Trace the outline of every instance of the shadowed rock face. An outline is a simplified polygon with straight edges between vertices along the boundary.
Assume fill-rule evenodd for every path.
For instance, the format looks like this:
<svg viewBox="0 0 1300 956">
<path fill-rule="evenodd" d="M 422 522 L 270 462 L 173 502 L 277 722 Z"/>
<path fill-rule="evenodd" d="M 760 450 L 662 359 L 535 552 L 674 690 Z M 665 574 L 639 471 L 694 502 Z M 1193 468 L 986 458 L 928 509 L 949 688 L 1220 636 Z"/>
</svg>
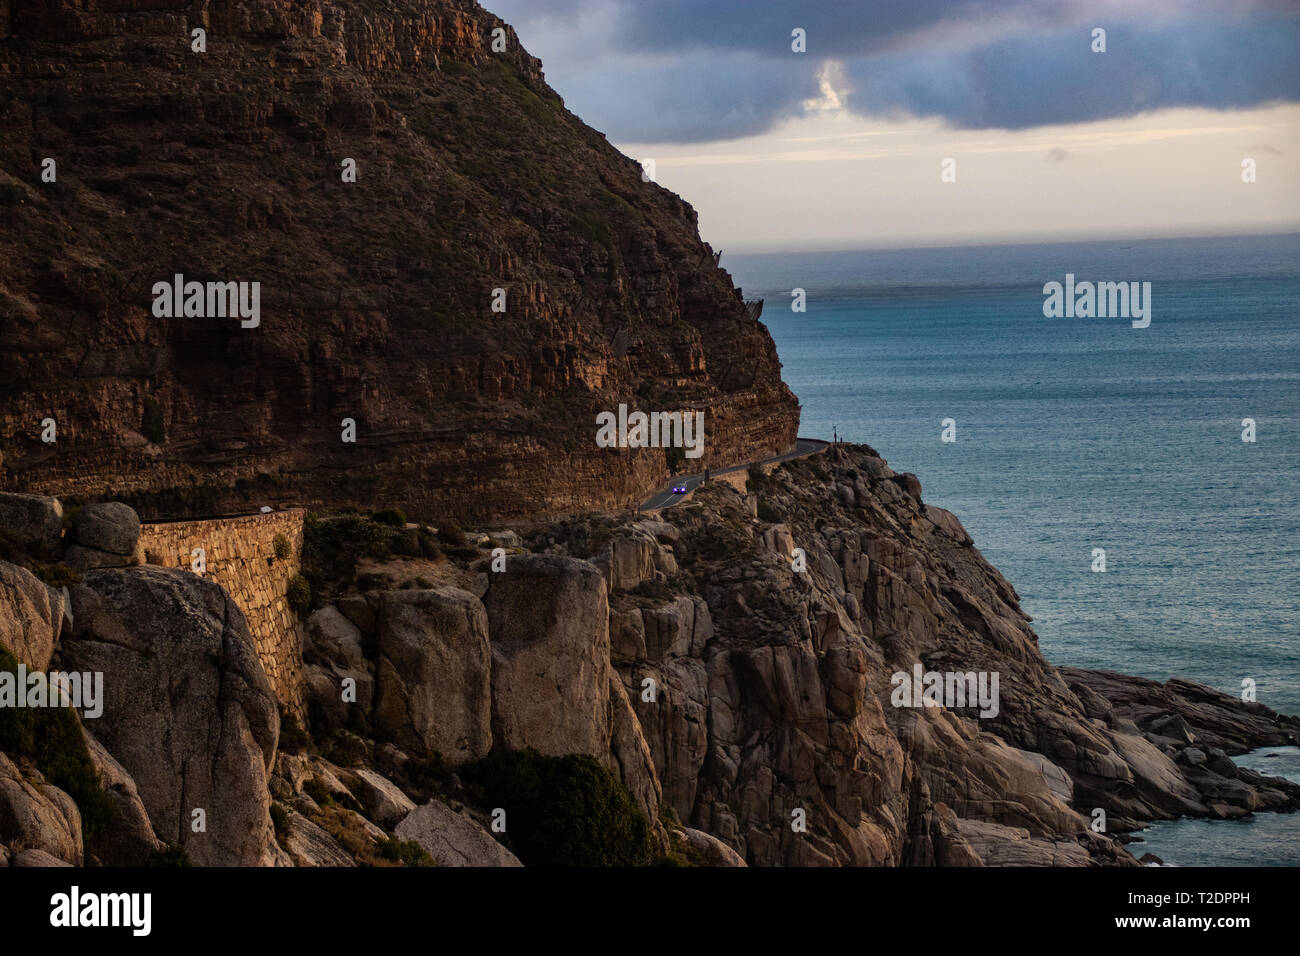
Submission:
<svg viewBox="0 0 1300 956">
<path fill-rule="evenodd" d="M 453 764 L 486 756 L 492 743 L 487 613 L 474 595 L 454 588 L 388 593 L 380 603 L 379 638 L 374 719 L 377 732 L 405 747 L 440 753 Z"/>
<path fill-rule="evenodd" d="M 702 408 L 708 441 L 698 467 L 763 458 L 794 443 L 799 407 L 781 379 L 775 347 L 698 235 L 695 212 L 567 111 L 510 29 L 470 0 L 324 2 L 154 3 L 14 0 L 0 11 L 0 216 L 0 454 L 0 488 L 127 500 L 146 519 L 244 511 L 261 504 L 390 502 L 414 516 L 471 519 L 628 504 L 667 479 L 664 450 L 596 450 L 594 416 L 623 402 L 646 411 Z M 242 329 L 238 318 L 155 318 L 153 285 L 177 274 L 196 281 L 260 282 L 260 325 Z M 207 53 L 191 53 L 190 30 L 207 30 Z M 58 443 L 42 444 L 40 422 L 56 419 Z M 491 52 L 491 30 L 506 29 L 507 52 Z M 57 182 L 41 182 L 43 157 L 56 160 Z M 341 442 L 343 418 L 356 421 L 356 443 Z M 357 182 L 343 183 L 341 162 L 356 160 Z M 490 310 L 497 288 L 506 289 L 506 312 Z"/>
<path fill-rule="evenodd" d="M 104 694 L 103 715 L 92 723 L 96 739 L 132 778 L 155 832 L 164 842 L 184 846 L 196 865 L 256 865 L 268 862 L 272 843 L 268 778 L 279 731 L 278 709 L 240 611 L 223 588 L 185 571 L 150 568 L 89 571 L 73 589 L 75 629 L 59 643 L 60 665 L 66 669 L 103 673 Z M 194 810 L 204 810 L 206 832 L 193 832 Z"/>
</svg>

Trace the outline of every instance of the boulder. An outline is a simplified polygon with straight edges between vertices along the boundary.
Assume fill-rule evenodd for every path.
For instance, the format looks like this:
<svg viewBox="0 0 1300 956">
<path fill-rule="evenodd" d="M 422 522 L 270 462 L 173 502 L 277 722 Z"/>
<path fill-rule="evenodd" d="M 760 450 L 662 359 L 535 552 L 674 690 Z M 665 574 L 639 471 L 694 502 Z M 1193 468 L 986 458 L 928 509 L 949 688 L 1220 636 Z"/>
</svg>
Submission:
<svg viewBox="0 0 1300 956">
<path fill-rule="evenodd" d="M 67 864 L 81 865 L 83 861 L 83 848 L 80 812 L 71 797 L 63 791 L 49 784 L 38 774 L 28 777 L 7 757 L 0 752 L 0 841 L 14 846 L 44 851 Z"/>
<path fill-rule="evenodd" d="M 57 548 L 63 533 L 63 512 L 61 504 L 57 498 L 17 493 L 0 493 L 0 528 L 19 546 L 47 554 Z"/>
<path fill-rule="evenodd" d="M 304 677 L 313 726 L 329 731 L 349 725 L 349 708 L 358 708 L 363 715 L 369 715 L 373 703 L 375 684 L 372 664 L 364 655 L 360 629 L 335 606 L 328 606 L 313 613 L 307 620 L 304 644 Z M 349 679 L 355 682 L 355 702 L 343 700 L 343 682 Z"/>
<path fill-rule="evenodd" d="M 379 774 L 367 769 L 356 769 L 351 772 L 358 783 L 354 791 L 371 820 L 384 827 L 391 827 L 400 821 L 417 806 L 393 783 Z"/>
<path fill-rule="evenodd" d="M 438 866 L 455 867 L 519 867 L 523 865 L 514 854 L 492 837 L 490 833 L 469 815 L 455 811 L 441 801 L 435 800 L 413 811 L 399 823 L 394 832 L 398 839 L 415 841 L 431 855 Z"/>
<path fill-rule="evenodd" d="M 306 867 L 354 867 L 355 862 L 330 834 L 303 815 L 291 810 L 288 818 L 287 851 L 295 866 Z"/>
<path fill-rule="evenodd" d="M 268 775 L 279 732 L 278 705 L 262 668 L 242 612 L 221 586 L 180 569 L 141 568 L 90 571 L 72 591 L 75 628 L 61 646 L 62 665 L 77 670 L 103 672 L 106 690 L 103 717 L 94 724 L 95 737 L 133 779 L 156 834 L 167 843 L 182 845 L 196 865 L 262 865 L 271 862 Z M 207 832 L 193 832 L 196 810 L 203 810 Z"/>
<path fill-rule="evenodd" d="M 375 606 L 362 595 L 353 594 L 341 596 L 337 602 L 337 608 L 358 630 L 364 639 L 374 635 L 377 616 Z"/>
<path fill-rule="evenodd" d="M 656 567 L 656 557 L 660 549 L 654 538 L 647 533 L 631 533 L 614 538 L 596 562 L 604 572 L 609 592 L 634 589 L 644 581 L 654 578 Z"/>
<path fill-rule="evenodd" d="M 909 473 L 903 473 L 895 476 L 894 480 L 902 489 L 918 506 L 921 502 L 922 492 L 921 482 L 915 474 Z"/>
<path fill-rule="evenodd" d="M 707 865 L 713 867 L 747 867 L 745 860 L 735 850 L 715 837 L 702 831 L 690 828 L 684 828 L 680 831 L 688 844 L 699 851 Z"/>
<path fill-rule="evenodd" d="M 72 544 L 67 548 L 63 562 L 75 571 L 82 572 L 98 568 L 123 568 L 146 562 L 136 560 L 132 555 L 120 555 L 82 546 L 78 544 Z"/>
<path fill-rule="evenodd" d="M 37 849 L 29 849 L 21 852 L 15 857 L 12 863 L 13 867 L 37 867 L 41 868 L 62 867 L 72 867 L 76 864 L 67 862 L 43 850 Z"/>
<path fill-rule="evenodd" d="M 540 753 L 556 756 L 582 752 L 603 759 L 608 751 L 610 650 L 606 585 L 600 571 L 590 563 L 568 557 L 544 554 L 514 556 L 505 572 L 493 575 L 485 599 L 491 638 L 492 733 L 496 742 L 511 749 L 536 748 Z"/>
<path fill-rule="evenodd" d="M 0 644 L 30 669 L 42 671 L 47 670 L 63 621 L 61 594 L 57 597 L 47 586 L 26 569 L 0 561 Z"/>
<path fill-rule="evenodd" d="M 77 513 L 74 525 L 74 532 L 77 543 L 85 547 L 108 553 L 127 556 L 133 555 L 140 535 L 140 521 L 135 511 L 121 502 L 105 502 L 86 505 Z"/>
<path fill-rule="evenodd" d="M 481 602 L 469 592 L 449 587 L 430 590 L 410 590 L 385 593 L 381 598 L 378 631 L 379 656 L 376 668 L 376 691 L 373 718 L 376 731 L 407 751 L 438 752 L 452 765 L 485 756 L 493 744 L 491 717 L 491 661 L 488 637 L 488 616 Z"/>
<path fill-rule="evenodd" d="M 139 518 L 133 509 L 119 501 L 88 504 L 77 513 L 73 529 L 75 543 L 66 550 L 65 564 L 77 571 L 108 567 L 124 567 L 144 563 L 138 548 L 140 529 Z"/>
</svg>

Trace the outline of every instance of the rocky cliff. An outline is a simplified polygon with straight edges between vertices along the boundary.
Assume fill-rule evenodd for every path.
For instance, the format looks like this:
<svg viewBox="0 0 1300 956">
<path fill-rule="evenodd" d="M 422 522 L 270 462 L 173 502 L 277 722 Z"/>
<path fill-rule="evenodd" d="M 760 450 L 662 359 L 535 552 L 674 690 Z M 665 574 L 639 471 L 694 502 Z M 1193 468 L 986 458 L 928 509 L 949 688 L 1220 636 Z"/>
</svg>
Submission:
<svg viewBox="0 0 1300 956">
<path fill-rule="evenodd" d="M 598 450 L 594 416 L 624 402 L 646 411 L 705 410 L 707 442 L 698 466 L 749 461 L 789 449 L 797 432 L 798 404 L 782 382 L 774 345 L 697 233 L 695 212 L 568 112 L 509 27 L 470 0 L 253 0 L 249 2 L 9 0 L 0 14 L 0 487 L 90 499 L 110 493 L 150 518 L 245 512 L 257 505 L 386 502 L 419 516 L 474 519 L 625 505 L 665 482 L 670 464 L 663 449 Z M 178 274 L 188 281 L 260 283 L 257 327 L 232 318 L 155 316 L 153 286 Z M 355 442 L 343 442 L 344 418 L 355 421 Z"/>
<path fill-rule="evenodd" d="M 105 504 L 80 511 L 63 533 L 57 501 L 0 495 L 12 564 L 0 563 L 0 645 L 30 666 L 104 672 L 107 692 L 103 718 L 85 720 L 87 753 L 118 813 L 84 834 L 77 813 L 96 821 L 97 788 L 45 777 L 49 759 L 0 728 L 0 851 L 16 862 L 112 862 L 177 852 L 203 863 L 334 865 L 435 862 L 446 865 L 693 863 L 699 865 L 1134 866 L 1133 834 L 1149 821 L 1185 815 L 1230 819 L 1256 812 L 1300 810 L 1300 786 L 1236 766 L 1231 756 L 1257 747 L 1300 743 L 1300 720 L 1195 684 L 1057 667 L 1045 660 L 1013 587 L 984 560 L 954 514 L 924 503 L 916 476 L 896 473 L 868 447 L 841 447 L 752 476 L 744 490 L 713 481 L 659 517 L 593 513 L 523 531 L 464 532 L 345 514 L 307 522 L 302 563 L 311 588 L 300 672 L 309 721 L 301 728 L 267 679 L 240 609 L 221 587 L 183 570 L 140 566 L 126 517 Z M 900 698 L 915 673 L 997 680 L 990 699 Z M 97 555 L 65 593 L 41 582 L 70 580 L 61 554 Z M 187 827 L 195 805 L 219 822 L 200 834 Z"/>
</svg>

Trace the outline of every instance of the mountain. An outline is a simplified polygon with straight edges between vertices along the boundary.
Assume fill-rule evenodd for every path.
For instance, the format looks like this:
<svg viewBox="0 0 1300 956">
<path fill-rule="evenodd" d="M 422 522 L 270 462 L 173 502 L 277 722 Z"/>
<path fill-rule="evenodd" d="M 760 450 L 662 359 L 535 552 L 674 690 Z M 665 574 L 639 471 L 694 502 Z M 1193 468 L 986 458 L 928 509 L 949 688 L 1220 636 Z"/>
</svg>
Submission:
<svg viewBox="0 0 1300 956">
<path fill-rule="evenodd" d="M 0 406 L 0 488 L 87 500 L 110 494 L 150 518 L 242 512 L 264 505 L 392 504 L 417 517 L 474 520 L 628 505 L 665 483 L 675 462 L 663 449 L 598 449 L 595 416 L 623 404 L 645 411 L 704 410 L 706 449 L 688 470 L 760 459 L 791 448 L 798 428 L 799 404 L 783 382 L 773 341 L 699 236 L 695 211 L 569 112 L 510 27 L 469 0 L 233 3 L 11 0 L 0 5 Z M 258 283 L 259 319 L 157 316 L 155 285 L 226 282 Z M 355 422 L 355 442 L 344 442 L 345 418 Z M 193 51 L 195 29 L 204 30 L 205 52 Z M 344 182 L 346 160 L 355 160 L 355 182 Z"/>
</svg>

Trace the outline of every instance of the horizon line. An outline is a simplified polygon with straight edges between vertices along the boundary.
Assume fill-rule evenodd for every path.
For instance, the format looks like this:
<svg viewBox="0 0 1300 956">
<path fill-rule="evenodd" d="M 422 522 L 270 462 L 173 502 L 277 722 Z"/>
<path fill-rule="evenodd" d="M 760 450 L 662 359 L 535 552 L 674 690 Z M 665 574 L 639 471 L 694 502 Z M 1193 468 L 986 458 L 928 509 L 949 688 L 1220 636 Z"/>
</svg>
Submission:
<svg viewBox="0 0 1300 956">
<path fill-rule="evenodd" d="M 857 239 L 810 240 L 806 243 L 777 245 L 780 240 L 741 241 L 726 245 L 720 250 L 723 262 L 728 255 L 768 255 L 878 251 L 907 251 L 927 249 L 946 249 L 1106 243 L 1111 242 L 1145 242 L 1169 240 L 1206 240 L 1300 236 L 1300 222 L 1270 231 L 1251 230 L 1247 231 L 1125 233 L 1098 234 L 1080 233 L 1021 234 L 981 236 L 962 238 L 936 236 L 874 241 L 867 238 Z"/>
</svg>

